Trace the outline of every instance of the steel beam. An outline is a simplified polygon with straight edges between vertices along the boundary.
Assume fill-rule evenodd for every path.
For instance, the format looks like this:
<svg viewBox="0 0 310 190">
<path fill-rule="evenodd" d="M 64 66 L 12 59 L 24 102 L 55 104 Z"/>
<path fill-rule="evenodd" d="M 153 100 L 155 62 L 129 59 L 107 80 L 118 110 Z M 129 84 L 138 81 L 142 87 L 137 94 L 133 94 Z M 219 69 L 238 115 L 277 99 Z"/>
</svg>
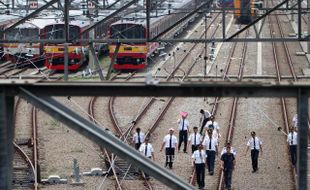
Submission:
<svg viewBox="0 0 310 190">
<path fill-rule="evenodd" d="M 194 189 L 194 187 L 184 181 L 184 180 L 156 164 L 119 139 L 112 135 L 108 133 L 102 128 L 96 125 L 92 122 L 82 117 L 78 114 L 69 109 L 52 98 L 47 96 L 39 98 L 30 92 L 20 87 L 21 97 L 30 102 L 37 107 L 49 114 L 56 119 L 62 122 L 72 129 L 78 132 L 82 135 L 91 140 L 95 143 L 105 148 L 109 151 L 114 153 L 130 163 L 131 163 L 160 181 L 164 184 L 173 189 L 187 190 Z"/>
<path fill-rule="evenodd" d="M 13 150 L 13 143 L 12 145 L 14 133 L 13 117 L 14 101 L 14 97 L 12 96 L 8 96 L 4 88 L 0 88 L 0 109 L 1 107 L 0 116 L 0 168 L 0 189 L 3 190 L 10 190 L 12 187 L 12 170 Z"/>
<path fill-rule="evenodd" d="M 269 37 L 257 39 L 256 37 L 254 38 L 235 38 L 228 41 L 225 40 L 227 39 L 219 38 L 209 38 L 205 39 L 203 38 L 199 39 L 195 38 L 191 39 L 177 38 L 169 38 L 153 39 L 149 41 L 154 42 L 161 42 L 176 43 L 180 42 L 189 43 L 200 43 L 221 42 L 298 42 L 302 41 L 309 42 L 310 38 L 306 37 L 299 39 L 297 37 L 293 38 L 294 37 L 274 38 L 267 38 Z M 146 43 L 148 39 L 79 39 L 74 41 L 77 41 L 75 42 L 97 43 Z M 0 40 L 0 44 L 7 43 L 65 43 L 65 39 L 57 40 L 47 40 L 34 39 L 30 40 Z"/>
<path fill-rule="evenodd" d="M 78 82 L 74 81 L 68 82 L 51 82 L 29 83 L 32 81 L 27 81 L 17 84 L 3 84 L 3 87 L 5 87 L 11 91 L 13 95 L 19 93 L 17 87 L 22 87 L 41 96 L 106 96 L 164 96 L 169 97 L 173 96 L 182 97 L 205 97 L 206 95 L 209 97 L 280 97 L 298 97 L 298 89 L 305 90 L 308 94 L 310 90 L 310 83 L 295 82 L 291 83 L 287 82 L 276 83 L 258 82 L 186 82 L 181 83 L 183 84 L 170 82 L 161 82 L 157 85 L 147 85 L 142 82 L 104 82 L 100 81 L 94 82 Z"/>
<path fill-rule="evenodd" d="M 297 159 L 297 179 L 298 177 L 297 185 L 299 190 L 303 190 L 307 189 L 307 177 L 308 179 L 307 171 L 308 167 L 307 165 L 308 157 L 307 159 L 308 141 L 308 128 L 309 130 L 308 121 L 308 95 L 306 91 L 302 89 L 300 89 L 298 95 L 297 105 L 298 111 L 298 138 Z"/>
</svg>

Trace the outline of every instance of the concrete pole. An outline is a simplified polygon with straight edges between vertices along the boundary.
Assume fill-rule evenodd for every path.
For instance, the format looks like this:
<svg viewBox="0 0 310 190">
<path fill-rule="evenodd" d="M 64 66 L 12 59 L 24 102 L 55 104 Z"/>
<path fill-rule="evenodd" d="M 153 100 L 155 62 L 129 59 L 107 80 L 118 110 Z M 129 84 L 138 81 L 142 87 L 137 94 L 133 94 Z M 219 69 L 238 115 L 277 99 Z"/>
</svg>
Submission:
<svg viewBox="0 0 310 190">
<path fill-rule="evenodd" d="M 300 89 L 298 95 L 297 103 L 298 117 L 298 137 L 297 158 L 297 182 L 298 190 L 306 190 L 307 188 L 307 181 L 308 177 L 307 172 L 308 168 L 307 166 L 308 162 L 307 158 L 308 144 L 308 95 L 306 91 L 307 90 L 304 90 Z"/>
</svg>

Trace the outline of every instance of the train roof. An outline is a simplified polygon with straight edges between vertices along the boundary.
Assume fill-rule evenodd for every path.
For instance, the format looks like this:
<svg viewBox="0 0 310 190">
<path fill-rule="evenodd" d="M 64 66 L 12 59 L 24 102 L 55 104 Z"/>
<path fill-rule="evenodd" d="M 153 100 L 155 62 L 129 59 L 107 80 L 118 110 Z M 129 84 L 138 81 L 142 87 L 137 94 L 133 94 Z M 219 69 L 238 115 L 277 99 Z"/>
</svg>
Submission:
<svg viewBox="0 0 310 190">
<path fill-rule="evenodd" d="M 0 26 L 6 25 L 14 22 L 22 18 L 20 16 L 12 15 L 0 15 Z"/>
<path fill-rule="evenodd" d="M 157 13 L 157 17 L 153 18 L 151 18 L 151 24 L 152 24 L 159 21 L 160 20 L 165 16 L 168 15 L 168 8 L 170 3 L 171 10 L 170 13 L 173 13 L 177 11 L 172 9 L 177 9 L 181 8 L 191 2 L 194 2 L 194 0 L 174 0 L 170 2 L 169 3 L 165 1 L 163 3 L 161 8 L 166 10 L 158 12 Z M 124 24 L 141 24 L 145 25 L 146 23 L 146 13 L 141 11 L 140 12 L 132 13 L 127 15 L 118 21 L 112 24 L 111 25 L 111 26 L 115 25 Z M 152 11 L 151 16 L 153 16 L 154 17 L 156 13 Z"/>
</svg>

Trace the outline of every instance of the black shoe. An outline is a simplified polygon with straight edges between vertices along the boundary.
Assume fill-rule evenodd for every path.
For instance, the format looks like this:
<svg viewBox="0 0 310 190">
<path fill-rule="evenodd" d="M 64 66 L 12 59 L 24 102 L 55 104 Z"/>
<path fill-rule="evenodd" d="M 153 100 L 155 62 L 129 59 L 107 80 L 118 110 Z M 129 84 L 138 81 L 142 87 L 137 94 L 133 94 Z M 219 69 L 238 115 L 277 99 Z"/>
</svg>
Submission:
<svg viewBox="0 0 310 190">
<path fill-rule="evenodd" d="M 258 170 L 252 170 L 252 173 L 254 173 Z"/>
<path fill-rule="evenodd" d="M 185 153 L 187 153 L 187 151 L 182 151 Z"/>
<path fill-rule="evenodd" d="M 212 171 L 208 173 L 211 175 L 214 175 L 214 172 Z"/>
</svg>

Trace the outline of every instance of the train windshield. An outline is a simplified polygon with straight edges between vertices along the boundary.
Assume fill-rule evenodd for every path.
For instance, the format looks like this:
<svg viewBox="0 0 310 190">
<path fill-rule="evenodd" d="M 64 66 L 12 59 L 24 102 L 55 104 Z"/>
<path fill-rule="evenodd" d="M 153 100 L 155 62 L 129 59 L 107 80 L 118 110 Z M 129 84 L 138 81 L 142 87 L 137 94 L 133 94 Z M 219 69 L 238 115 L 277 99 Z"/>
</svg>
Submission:
<svg viewBox="0 0 310 190">
<path fill-rule="evenodd" d="M 144 28 L 142 25 L 130 24 L 117 24 L 119 25 L 115 25 L 111 26 L 111 38 L 116 39 L 140 39 L 146 37 L 144 36 L 145 32 Z"/>
<path fill-rule="evenodd" d="M 59 24 L 57 25 L 50 25 L 44 28 L 44 33 L 42 35 L 43 38 L 48 39 L 64 39 L 65 37 L 64 26 L 63 24 Z M 72 38 L 78 36 L 80 32 L 80 27 L 76 26 L 74 26 L 70 25 L 69 32 L 69 38 Z"/>
<path fill-rule="evenodd" d="M 38 39 L 39 33 L 39 29 L 35 28 L 24 28 L 20 29 L 16 28 L 9 31 L 5 34 L 5 38 L 8 40 L 18 40 L 22 39 L 25 40 Z"/>
</svg>

